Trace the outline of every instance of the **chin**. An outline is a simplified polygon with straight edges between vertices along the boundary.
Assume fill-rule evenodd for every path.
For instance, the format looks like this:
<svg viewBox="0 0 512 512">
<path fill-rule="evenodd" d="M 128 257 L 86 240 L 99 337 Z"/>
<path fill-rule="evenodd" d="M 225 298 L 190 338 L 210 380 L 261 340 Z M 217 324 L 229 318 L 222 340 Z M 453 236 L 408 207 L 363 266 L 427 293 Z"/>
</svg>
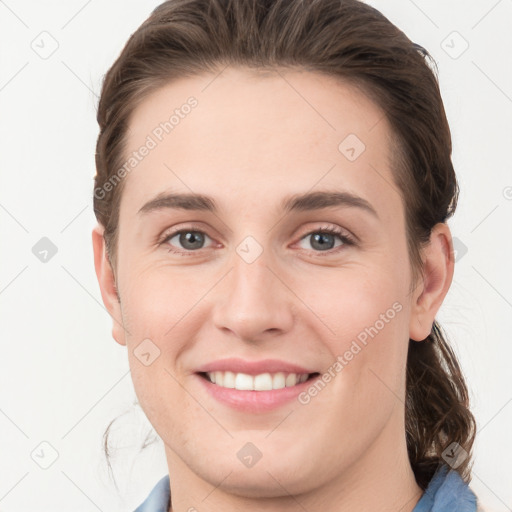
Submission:
<svg viewBox="0 0 512 512">
<path fill-rule="evenodd" d="M 255 472 L 255 468 L 244 470 L 237 469 L 232 472 L 229 477 L 224 480 L 220 486 L 224 491 L 237 496 L 251 498 L 276 498 L 276 497 L 300 494 L 304 492 L 305 482 L 299 481 L 288 472 L 286 473 L 279 473 L 262 467 L 259 471 Z M 217 475 L 216 484 L 223 479 L 226 475 Z M 311 485 L 311 481 L 307 482 Z"/>
<path fill-rule="evenodd" d="M 287 458 L 277 456 L 268 458 L 263 457 L 252 467 L 245 467 L 237 459 L 234 465 L 231 460 L 218 461 L 213 468 L 211 466 L 196 468 L 196 472 L 205 480 L 224 491 L 237 496 L 251 498 L 274 498 L 291 494 L 300 494 L 306 492 L 315 486 L 314 475 L 319 473 L 310 466 L 306 474 L 303 469 L 297 470 L 297 468 L 304 468 L 308 461 L 298 463 Z M 278 454 L 279 450 L 273 453 Z"/>
</svg>

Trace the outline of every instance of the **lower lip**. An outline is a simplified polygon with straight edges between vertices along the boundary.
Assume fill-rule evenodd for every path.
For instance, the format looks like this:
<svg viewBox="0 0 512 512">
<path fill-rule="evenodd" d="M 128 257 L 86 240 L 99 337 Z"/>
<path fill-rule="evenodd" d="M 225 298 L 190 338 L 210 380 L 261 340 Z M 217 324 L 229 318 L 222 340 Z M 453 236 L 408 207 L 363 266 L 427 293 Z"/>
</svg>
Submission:
<svg viewBox="0 0 512 512">
<path fill-rule="evenodd" d="M 220 402 L 240 411 L 249 412 L 265 412 L 273 410 L 287 403 L 294 399 L 320 377 L 319 375 L 296 385 L 279 389 L 262 391 L 246 390 L 239 390 L 232 388 L 226 388 L 215 384 L 198 374 L 195 375 L 210 394 L 213 397 Z"/>
</svg>

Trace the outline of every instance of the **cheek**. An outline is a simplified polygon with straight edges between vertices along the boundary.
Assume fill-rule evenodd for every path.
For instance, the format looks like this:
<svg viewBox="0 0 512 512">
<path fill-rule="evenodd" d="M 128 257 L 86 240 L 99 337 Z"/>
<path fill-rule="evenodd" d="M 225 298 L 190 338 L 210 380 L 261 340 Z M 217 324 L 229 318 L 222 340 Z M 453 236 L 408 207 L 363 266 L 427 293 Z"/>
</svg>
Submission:
<svg viewBox="0 0 512 512">
<path fill-rule="evenodd" d="M 134 389 L 140 406 L 159 436 L 163 439 L 172 439 L 176 436 L 182 438 L 186 429 L 186 423 L 181 422 L 179 418 L 194 418 L 194 403 L 186 393 L 183 388 L 177 381 L 174 370 L 167 362 L 163 354 L 149 366 L 142 365 L 136 356 L 130 358 L 129 362 Z"/>
<path fill-rule="evenodd" d="M 180 395 L 184 392 L 175 379 L 182 379 L 181 368 L 176 366 L 175 362 L 180 360 L 180 353 L 187 349 L 193 339 L 199 323 L 194 321 L 194 309 L 207 290 L 198 286 L 199 282 L 209 282 L 196 279 L 192 280 L 179 272 L 153 268 L 136 270 L 133 264 L 131 274 L 126 273 L 122 276 L 124 285 L 121 295 L 123 320 L 127 333 L 127 346 L 129 362 L 134 386 L 139 402 L 150 420 L 159 424 L 158 416 L 165 413 L 165 403 L 171 396 L 180 398 L 181 408 L 188 402 Z M 155 389 L 162 390 L 155 394 Z M 126 268 L 131 268 L 127 263 Z"/>
<path fill-rule="evenodd" d="M 354 339 L 358 339 L 363 342 L 377 336 L 392 339 L 394 332 L 401 331 L 403 325 L 407 323 L 404 304 L 405 296 L 399 278 L 394 279 L 390 272 L 383 272 L 381 268 L 374 271 L 367 269 L 344 269 L 334 270 L 324 276 L 315 276 L 314 287 L 302 282 L 302 296 L 307 297 L 306 303 L 310 308 L 323 322 L 333 341 L 333 348 L 343 350 Z"/>
<path fill-rule="evenodd" d="M 122 295 L 123 309 L 123 317 L 130 332 L 130 337 L 134 343 L 134 336 L 160 340 L 169 339 L 187 323 L 182 321 L 189 315 L 193 315 L 195 308 L 211 287 L 211 277 L 199 271 L 189 269 L 157 268 L 151 268 L 136 270 L 125 276 L 126 285 Z"/>
<path fill-rule="evenodd" d="M 394 396 L 387 387 L 397 394 L 402 392 L 404 367 L 407 353 L 408 335 L 408 311 L 406 299 L 399 275 L 379 269 L 373 272 L 367 268 L 363 271 L 337 271 L 329 278 L 315 280 L 315 286 L 309 293 L 303 292 L 308 298 L 308 305 L 322 321 L 325 326 L 323 340 L 331 355 L 330 372 L 342 378 L 334 378 L 337 393 L 342 396 L 349 392 L 358 398 L 359 404 L 382 402 Z"/>
</svg>

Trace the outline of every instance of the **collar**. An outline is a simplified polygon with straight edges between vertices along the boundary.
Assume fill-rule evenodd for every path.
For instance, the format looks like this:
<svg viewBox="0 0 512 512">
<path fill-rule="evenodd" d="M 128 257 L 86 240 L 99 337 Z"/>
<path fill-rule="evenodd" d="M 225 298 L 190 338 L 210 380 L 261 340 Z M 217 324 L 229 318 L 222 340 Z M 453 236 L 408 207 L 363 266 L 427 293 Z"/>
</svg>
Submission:
<svg viewBox="0 0 512 512">
<path fill-rule="evenodd" d="M 448 466 L 443 464 L 438 468 L 421 498 L 413 510 L 413 512 L 477 512 L 477 499 L 475 495 L 461 477 L 458 472 L 448 469 Z"/>
</svg>

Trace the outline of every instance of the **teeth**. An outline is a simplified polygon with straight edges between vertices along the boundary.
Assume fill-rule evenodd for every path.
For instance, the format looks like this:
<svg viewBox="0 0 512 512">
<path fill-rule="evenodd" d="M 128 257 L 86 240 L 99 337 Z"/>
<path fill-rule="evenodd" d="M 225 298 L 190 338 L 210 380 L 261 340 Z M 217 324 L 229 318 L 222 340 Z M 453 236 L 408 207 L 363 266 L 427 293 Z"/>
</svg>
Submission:
<svg viewBox="0 0 512 512">
<path fill-rule="evenodd" d="M 268 373 L 256 375 L 253 380 L 253 385 L 250 389 L 259 390 L 273 390 L 273 377 Z"/>
<path fill-rule="evenodd" d="M 233 388 L 239 390 L 249 390 L 262 391 L 294 386 L 307 380 L 310 374 L 301 374 L 278 372 L 274 374 L 266 373 L 255 375 L 255 376 L 242 373 L 235 373 L 228 371 L 216 371 L 214 372 L 207 372 L 206 375 L 211 382 L 222 387 Z"/>
<path fill-rule="evenodd" d="M 280 389 L 285 387 L 286 385 L 286 378 L 284 373 L 281 372 L 277 372 L 273 377 L 273 389 Z"/>
<path fill-rule="evenodd" d="M 235 389 L 242 390 L 253 390 L 254 388 L 254 378 L 251 376 L 242 373 L 238 373 L 236 374 L 235 383 Z"/>
<path fill-rule="evenodd" d="M 298 378 L 297 374 L 289 374 L 286 376 L 285 383 L 286 387 L 288 387 L 293 386 L 297 384 L 297 378 Z"/>
</svg>

